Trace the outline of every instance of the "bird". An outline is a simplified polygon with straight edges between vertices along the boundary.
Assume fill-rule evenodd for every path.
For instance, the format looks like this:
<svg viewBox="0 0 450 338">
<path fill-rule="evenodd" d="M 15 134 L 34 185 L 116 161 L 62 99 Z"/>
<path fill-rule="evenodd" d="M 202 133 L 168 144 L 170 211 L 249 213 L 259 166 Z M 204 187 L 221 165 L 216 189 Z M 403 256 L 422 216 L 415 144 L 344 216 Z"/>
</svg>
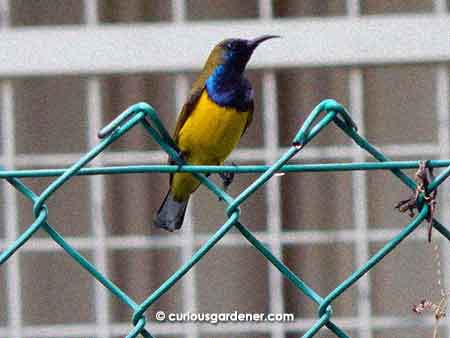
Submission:
<svg viewBox="0 0 450 338">
<path fill-rule="evenodd" d="M 244 70 L 254 51 L 263 41 L 280 37 L 276 35 L 265 35 L 252 39 L 231 38 L 223 40 L 212 49 L 201 72 L 194 82 L 189 95 L 178 116 L 173 136 L 179 154 L 185 163 L 193 165 L 221 165 L 237 145 L 252 121 L 254 106 L 254 97 L 251 83 L 244 77 Z M 200 183 L 191 173 L 175 173 L 170 175 L 169 189 L 154 219 L 154 226 L 172 232 L 181 228 L 190 196 L 199 187 Z M 232 176 L 221 175 L 225 185 L 231 183 Z M 169 159 L 169 163 L 175 163 Z"/>
</svg>

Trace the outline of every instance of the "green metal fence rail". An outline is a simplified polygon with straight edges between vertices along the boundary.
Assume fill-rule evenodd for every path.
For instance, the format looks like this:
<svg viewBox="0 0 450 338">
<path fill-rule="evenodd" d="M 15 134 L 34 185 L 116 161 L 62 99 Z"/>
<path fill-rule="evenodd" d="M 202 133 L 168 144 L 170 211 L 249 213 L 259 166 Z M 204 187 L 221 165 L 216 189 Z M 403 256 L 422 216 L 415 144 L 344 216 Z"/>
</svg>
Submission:
<svg viewBox="0 0 450 338">
<path fill-rule="evenodd" d="M 310 114 L 293 139 L 291 147 L 271 166 L 261 165 L 239 166 L 194 166 L 184 165 L 176 150 L 176 146 L 152 107 L 145 103 L 134 104 L 98 133 L 103 140 L 75 163 L 67 169 L 29 170 L 6 170 L 0 166 L 0 178 L 5 179 L 21 193 L 33 202 L 33 209 L 35 220 L 0 256 L 0 267 L 41 228 L 76 261 L 113 294 L 134 311 L 131 321 L 133 326 L 127 336 L 129 338 L 141 335 L 147 338 L 151 337 L 151 324 L 147 324 L 145 315 L 150 306 L 179 281 L 233 226 L 300 291 L 317 304 L 317 321 L 302 337 L 307 338 L 313 337 L 324 325 L 337 336 L 343 338 L 350 337 L 333 322 L 332 303 L 337 298 L 387 255 L 402 241 L 408 236 L 427 218 L 430 209 L 423 194 L 419 195 L 417 204 L 419 212 L 402 230 L 365 263 L 327 295 L 322 296 L 295 274 L 260 241 L 254 236 L 247 226 L 240 222 L 240 205 L 272 177 L 279 172 L 309 172 L 364 170 L 389 170 L 413 191 L 417 188 L 415 182 L 400 169 L 419 168 L 419 161 L 392 161 L 368 142 L 358 132 L 344 107 L 335 101 L 329 99 L 321 102 Z M 193 173 L 201 182 L 227 205 L 226 211 L 228 219 L 180 268 L 141 303 L 137 303 L 109 279 L 101 273 L 63 238 L 52 225 L 47 222 L 48 209 L 45 203 L 62 185 L 76 175 L 98 175 L 161 172 L 171 173 L 177 171 Z M 94 168 L 83 168 L 111 144 L 121 137 L 138 124 L 142 125 L 156 142 L 175 160 L 178 165 L 149 165 Z M 335 123 L 339 128 L 359 146 L 380 162 L 358 163 L 307 164 L 288 165 L 288 161 L 297 154 L 318 134 L 331 122 Z M 251 173 L 258 172 L 262 173 L 258 178 L 236 197 L 232 197 L 205 176 L 205 174 L 220 172 Z M 18 178 L 24 177 L 45 177 L 52 176 L 58 177 L 38 196 Z M 446 167 L 427 187 L 428 192 L 435 190 L 450 174 L 450 160 L 428 162 L 429 167 Z M 450 241 L 450 232 L 437 220 L 433 218 L 433 227 Z"/>
</svg>

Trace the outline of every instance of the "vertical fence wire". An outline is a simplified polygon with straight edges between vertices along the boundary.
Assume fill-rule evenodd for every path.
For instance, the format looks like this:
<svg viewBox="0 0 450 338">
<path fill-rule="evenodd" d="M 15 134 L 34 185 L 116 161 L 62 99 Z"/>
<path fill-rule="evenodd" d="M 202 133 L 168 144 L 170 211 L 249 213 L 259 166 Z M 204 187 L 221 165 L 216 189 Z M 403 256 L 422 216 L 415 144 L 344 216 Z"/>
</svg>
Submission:
<svg viewBox="0 0 450 338">
<path fill-rule="evenodd" d="M 270 165 L 275 162 L 278 157 L 279 151 L 279 124 L 277 92 L 277 84 L 274 70 L 267 70 L 262 72 L 262 112 L 263 120 L 265 160 L 266 164 Z M 268 182 L 265 192 L 265 196 L 267 212 L 267 221 L 268 243 L 273 254 L 281 259 L 283 255 L 283 250 L 281 238 L 282 225 L 281 200 L 281 189 L 279 177 L 274 177 Z M 269 308 L 271 313 L 284 313 L 285 307 L 283 293 L 283 277 L 275 267 L 270 265 L 268 270 L 269 274 Z M 260 20 L 271 20 L 273 17 L 273 2 L 266 0 L 259 0 L 259 16 Z M 271 327 L 271 337 L 282 337 L 285 335 L 284 326 L 280 323 L 274 323 Z"/>
<path fill-rule="evenodd" d="M 358 267 L 369 259 L 369 251 L 367 203 L 367 183 L 366 172 L 352 172 L 353 212 L 356 235 L 354 244 L 355 248 L 355 261 Z M 361 68 L 351 68 L 349 71 L 349 105 L 355 119 L 359 127 L 359 133 L 364 136 L 365 135 L 364 114 L 364 99 L 363 72 Z M 370 289 L 370 272 L 358 282 L 358 316 L 360 321 L 359 332 L 361 338 L 372 338 L 372 332 L 370 322 L 371 312 Z M 350 17 L 359 17 L 361 9 L 359 0 L 346 0 L 347 14 Z M 362 161 L 366 158 L 363 150 L 359 148 L 355 148 L 353 157 L 353 161 Z"/>
<path fill-rule="evenodd" d="M 450 135 L 448 126 L 449 124 L 449 77 L 448 68 L 443 65 L 436 66 L 435 78 L 436 90 L 438 126 L 438 137 L 440 148 L 440 152 L 439 157 L 442 159 L 450 157 Z M 450 250 L 449 243 L 443 239 L 440 243 L 440 255 L 442 262 L 448 262 L 450 259 Z M 446 265 L 441 264 L 441 268 L 443 275 L 443 288 L 449 289 L 450 285 L 450 272 Z M 450 209 L 447 207 L 442 207 L 441 212 L 443 222 L 448 224 L 450 221 Z M 448 196 L 450 193 L 450 189 L 448 185 L 442 185 L 442 196 Z M 450 333 L 450 324 L 449 320 L 442 321 L 444 322 L 447 337 Z"/>
<path fill-rule="evenodd" d="M 188 205 L 186 212 L 184 224 L 183 243 L 181 249 L 181 256 L 182 262 L 187 262 L 195 250 L 195 241 L 193 217 L 192 211 L 195 206 L 195 200 L 192 200 Z M 182 284 L 183 304 L 183 311 L 194 313 L 197 311 L 196 275 L 196 270 L 194 269 L 184 279 Z M 172 113 L 174 117 L 177 116 L 187 98 L 189 86 L 188 83 L 188 78 L 186 74 L 180 74 L 175 76 L 175 91 L 176 111 Z M 172 0 L 172 15 L 174 23 L 179 24 L 183 24 L 186 19 L 186 9 L 187 3 L 182 0 Z M 198 326 L 193 323 L 186 323 L 186 338 L 195 338 L 199 336 Z"/>
<path fill-rule="evenodd" d="M 449 130 L 450 120 L 449 112 L 450 106 L 449 95 L 450 91 L 449 80 L 450 75 L 448 65 L 442 64 L 436 66 L 434 77 L 435 79 L 435 93 L 438 127 L 439 157 L 442 159 L 450 157 L 450 134 Z M 448 14 L 448 8 L 446 0 L 433 0 L 433 10 L 436 15 L 444 15 Z M 443 239 L 438 245 L 440 245 L 440 256 L 442 261 L 446 262 L 450 261 L 450 251 L 449 244 Z M 450 289 L 450 269 L 441 267 L 443 275 L 443 288 Z M 441 214 L 444 223 L 448 224 L 450 221 L 450 208 L 442 208 Z M 448 320 L 443 321 L 445 327 L 445 331 L 444 335 L 450 335 L 450 321 Z M 447 196 L 450 194 L 450 189 L 448 185 L 443 185 L 442 190 L 442 195 Z"/>
<path fill-rule="evenodd" d="M 93 176 L 89 178 L 90 202 L 93 207 L 90 212 L 90 224 L 94 238 L 94 246 L 92 247 L 95 265 L 107 276 L 108 272 L 106 237 L 106 227 L 104 222 L 105 194 L 105 180 L 104 176 Z M 88 145 L 90 149 L 95 146 L 97 142 L 97 133 L 102 127 L 102 110 L 100 81 L 98 77 L 88 77 L 86 84 L 86 90 L 88 130 Z M 110 338 L 110 310 L 107 290 L 101 284 L 94 282 L 95 302 L 94 301 L 98 337 Z M 87 25 L 93 26 L 98 25 L 98 0 L 89 1 L 84 0 L 84 18 Z M 101 156 L 92 162 L 92 165 L 102 166 L 103 162 Z"/>
<path fill-rule="evenodd" d="M 11 338 L 20 338 L 22 325 L 22 298 L 20 272 L 20 255 L 15 255 L 10 263 L 6 268 L 7 297 L 8 307 L 8 319 Z M 9 168 L 14 168 L 15 150 L 15 128 L 13 90 L 12 82 L 8 80 L 3 80 L 0 84 L 1 85 L 2 117 L 2 130 L 4 161 L 5 166 Z M 5 238 L 8 244 L 15 241 L 18 236 L 19 232 L 17 219 L 18 215 L 18 203 L 16 191 L 11 185 L 4 181 L 3 187 L 4 199 L 8 207 L 4 209 Z"/>
<path fill-rule="evenodd" d="M 0 93 L 2 117 L 2 139 L 3 163 L 8 168 L 13 168 L 15 160 L 15 140 L 14 97 L 12 82 L 4 78 L 0 83 Z M 16 255 L 6 269 L 7 297 L 8 309 L 7 313 L 8 321 L 9 335 L 13 338 L 20 338 L 22 325 L 22 305 L 20 271 L 20 256 Z M 15 240 L 19 234 L 17 221 L 18 209 L 17 195 L 13 187 L 5 181 L 3 181 L 3 189 L 4 201 L 9 207 L 4 209 L 5 238 L 8 243 Z M 9 0 L 0 0 L 1 17 L 0 30 L 9 28 L 11 24 L 10 9 L 11 4 Z"/>
<path fill-rule="evenodd" d="M 105 199 L 105 180 L 104 176 L 93 176 L 89 178 L 90 200 L 92 207 L 90 211 L 90 221 L 94 238 L 94 260 L 95 264 L 103 273 L 108 274 L 108 267 L 106 239 L 106 226 L 104 222 Z M 96 143 L 96 131 L 101 128 L 101 109 L 100 86 L 98 78 L 93 78 L 87 79 L 88 123 L 88 143 L 91 149 Z M 109 316 L 110 310 L 107 291 L 100 283 L 95 283 L 95 298 L 96 318 L 99 328 L 99 337 L 109 337 Z M 92 165 L 102 166 L 103 164 L 101 157 L 92 161 Z"/>
<path fill-rule="evenodd" d="M 277 160 L 278 156 L 279 129 L 278 120 L 276 77 L 273 71 L 265 71 L 262 76 L 263 82 L 262 90 L 263 100 L 263 124 L 264 134 L 265 160 L 266 164 L 271 165 Z M 268 239 L 268 243 L 274 255 L 281 259 L 283 255 L 283 250 L 281 242 L 282 223 L 281 194 L 280 177 L 274 176 L 267 184 L 265 191 L 267 213 Z M 274 267 L 270 265 L 269 270 L 269 280 L 270 308 L 272 313 L 284 313 L 283 288 L 283 282 L 282 277 Z M 279 323 L 274 323 L 272 330 L 272 337 L 278 337 L 284 335 L 283 326 Z"/>
<path fill-rule="evenodd" d="M 355 226 L 355 240 L 354 244 L 355 250 L 355 262 L 357 266 L 363 265 L 369 258 L 368 224 L 367 185 L 366 173 L 363 171 L 352 172 L 353 217 Z M 349 71 L 350 110 L 354 112 L 353 116 L 358 123 L 360 135 L 364 135 L 364 116 L 363 93 L 363 77 L 361 69 L 356 68 Z M 371 312 L 370 289 L 370 271 L 358 282 L 358 315 L 360 322 L 359 334 L 363 338 L 372 338 L 370 323 Z M 355 148 L 353 155 L 353 161 L 358 162 L 364 161 L 365 155 L 361 148 Z"/>
</svg>

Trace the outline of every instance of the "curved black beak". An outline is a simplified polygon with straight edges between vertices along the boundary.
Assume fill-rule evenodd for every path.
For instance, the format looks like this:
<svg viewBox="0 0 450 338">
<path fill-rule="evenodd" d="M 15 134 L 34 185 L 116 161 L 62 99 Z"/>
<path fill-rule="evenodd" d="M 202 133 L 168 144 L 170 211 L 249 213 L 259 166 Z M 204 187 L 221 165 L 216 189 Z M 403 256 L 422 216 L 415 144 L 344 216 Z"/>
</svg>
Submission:
<svg viewBox="0 0 450 338">
<path fill-rule="evenodd" d="M 247 43 L 250 49 L 253 50 L 261 43 L 267 40 L 274 38 L 280 38 L 280 36 L 276 35 L 264 35 L 248 41 Z"/>
</svg>

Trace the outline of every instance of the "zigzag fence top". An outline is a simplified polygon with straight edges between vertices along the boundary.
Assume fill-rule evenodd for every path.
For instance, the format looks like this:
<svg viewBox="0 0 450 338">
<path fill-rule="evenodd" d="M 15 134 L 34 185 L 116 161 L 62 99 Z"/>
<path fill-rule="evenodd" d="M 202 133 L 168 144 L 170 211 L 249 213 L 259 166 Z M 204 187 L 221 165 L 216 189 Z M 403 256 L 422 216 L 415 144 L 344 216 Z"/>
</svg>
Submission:
<svg viewBox="0 0 450 338">
<path fill-rule="evenodd" d="M 106 288 L 134 312 L 127 337 L 153 337 L 151 333 L 151 323 L 146 325 L 146 312 L 150 306 L 179 281 L 233 226 L 301 292 L 317 304 L 317 320 L 302 338 L 312 338 L 324 325 L 340 338 L 349 338 L 347 334 L 332 321 L 332 302 L 337 298 L 395 248 L 403 240 L 413 232 L 427 217 L 435 229 L 450 241 L 450 231 L 432 216 L 429 196 L 450 174 L 450 160 L 426 162 L 429 168 L 447 167 L 423 189 L 418 191 L 416 182 L 404 173 L 401 169 L 419 168 L 420 161 L 392 161 L 360 135 L 345 108 L 334 100 L 327 99 L 323 101 L 313 109 L 293 139 L 291 147 L 272 165 L 228 166 L 193 166 L 184 164 L 178 154 L 175 144 L 153 108 L 145 103 L 139 103 L 130 107 L 98 133 L 102 141 L 67 169 L 21 170 L 6 170 L 0 167 L 0 178 L 5 179 L 21 193 L 33 202 L 34 222 L 12 243 L 0 254 L 0 268 L 25 243 L 41 228 L 75 260 Z M 226 205 L 227 220 L 180 268 L 141 303 L 137 303 L 70 245 L 65 240 L 52 225 L 47 222 L 48 209 L 45 203 L 62 185 L 76 175 L 104 175 L 124 173 L 175 172 L 190 172 Z M 349 170 L 389 170 L 407 186 L 416 193 L 415 206 L 419 212 L 405 227 L 366 262 L 327 295 L 319 295 L 314 289 L 295 274 L 260 241 L 254 236 L 247 226 L 240 222 L 240 205 L 278 172 L 332 171 L 347 171 Z M 178 165 L 152 165 L 85 168 L 86 165 L 110 145 L 138 124 L 142 125 L 150 135 Z M 373 156 L 379 162 L 344 163 L 293 165 L 287 164 L 290 159 L 296 155 L 332 121 L 360 147 Z M 219 173 L 217 172 L 262 173 L 259 177 L 236 197 L 231 196 L 206 177 L 205 173 Z M 44 177 L 53 176 L 57 177 L 40 195 L 36 194 L 19 179 L 23 177 Z"/>
</svg>

